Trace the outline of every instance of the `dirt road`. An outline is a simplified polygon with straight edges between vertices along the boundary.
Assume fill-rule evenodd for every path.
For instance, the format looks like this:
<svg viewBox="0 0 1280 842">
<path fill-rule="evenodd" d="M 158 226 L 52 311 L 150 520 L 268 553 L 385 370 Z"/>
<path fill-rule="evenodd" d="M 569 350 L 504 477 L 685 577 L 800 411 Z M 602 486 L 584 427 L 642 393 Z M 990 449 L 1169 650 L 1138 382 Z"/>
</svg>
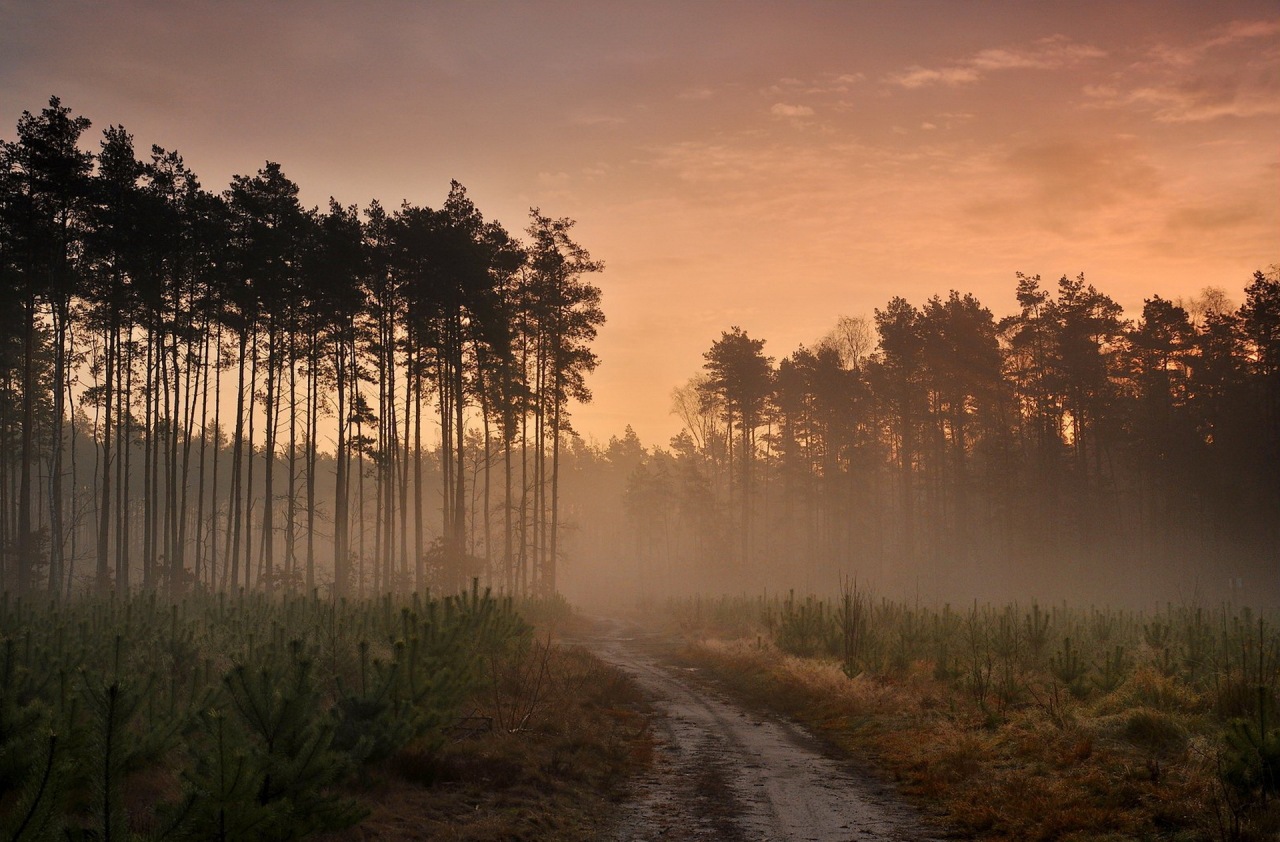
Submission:
<svg viewBox="0 0 1280 842">
<path fill-rule="evenodd" d="M 627 804 L 615 837 L 618 842 L 646 840 L 846 840 L 925 840 L 941 838 L 889 789 L 825 754 L 817 740 L 796 726 L 743 709 L 692 670 L 665 662 L 655 640 L 615 622 L 607 631 L 586 644 L 602 658 L 633 675 L 658 711 L 653 724 L 660 743 L 652 771 L 640 783 L 637 796 Z"/>
</svg>

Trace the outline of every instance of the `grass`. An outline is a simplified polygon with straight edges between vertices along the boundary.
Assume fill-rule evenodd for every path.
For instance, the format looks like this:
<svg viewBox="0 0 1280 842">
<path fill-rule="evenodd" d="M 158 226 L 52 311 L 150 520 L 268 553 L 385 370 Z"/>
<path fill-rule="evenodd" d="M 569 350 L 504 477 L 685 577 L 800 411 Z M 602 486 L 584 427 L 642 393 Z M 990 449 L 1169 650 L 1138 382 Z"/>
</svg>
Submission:
<svg viewBox="0 0 1280 842">
<path fill-rule="evenodd" d="M 440 756 L 420 753 L 411 746 L 370 769 L 346 789 L 370 813 L 359 825 L 317 838 L 331 842 L 366 840 L 563 840 L 601 839 L 631 776 L 650 762 L 652 749 L 643 702 L 632 680 L 581 648 L 551 644 L 548 649 L 530 648 L 524 670 L 506 673 L 506 686 L 496 695 L 490 686 L 470 700 L 465 717 Z M 522 712 L 514 728 L 509 711 Z"/>
<path fill-rule="evenodd" d="M 455 597 L 326 602 L 313 595 L 195 595 L 171 604 L 153 594 L 47 602 L 0 597 L 0 838 L 25 840 L 76 838 L 233 840 L 282 839 L 596 839 L 630 773 L 646 764 L 651 748 L 641 698 L 628 678 L 581 649 L 556 644 L 510 602 L 473 590 Z M 573 620 L 562 600 L 528 605 L 527 615 L 548 626 Z"/>
<path fill-rule="evenodd" d="M 1169 609 L 1156 618 L 1120 612 L 974 607 L 971 612 L 931 611 L 889 603 L 807 600 L 785 600 L 671 605 L 670 616 L 687 641 L 685 657 L 716 675 L 746 699 L 803 721 L 848 756 L 865 759 L 899 784 L 901 790 L 963 836 L 995 840 L 1273 840 L 1280 829 L 1280 807 L 1269 772 L 1275 747 L 1276 637 L 1272 626 L 1250 614 Z M 840 615 L 860 623 L 852 630 Z M 1253 736 L 1227 739 L 1242 730 Z"/>
</svg>

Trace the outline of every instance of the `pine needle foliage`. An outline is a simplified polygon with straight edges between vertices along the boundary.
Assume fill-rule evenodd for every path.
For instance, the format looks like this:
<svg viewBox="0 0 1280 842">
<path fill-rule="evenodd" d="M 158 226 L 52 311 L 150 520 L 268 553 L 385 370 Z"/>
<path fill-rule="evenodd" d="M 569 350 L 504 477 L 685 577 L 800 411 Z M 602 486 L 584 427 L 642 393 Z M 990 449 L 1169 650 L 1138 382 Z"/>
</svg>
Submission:
<svg viewBox="0 0 1280 842">
<path fill-rule="evenodd" d="M 487 680 L 480 664 L 511 647 L 526 645 L 531 632 L 510 603 L 474 587 L 460 596 L 330 600 L 317 595 L 199 594 L 171 603 L 152 593 L 36 604 L 0 594 L 0 838 L 18 840 L 292 840 L 351 825 L 364 815 L 355 802 L 334 793 L 366 763 L 388 758 L 410 745 L 419 761 L 437 755 L 465 699 Z"/>
</svg>

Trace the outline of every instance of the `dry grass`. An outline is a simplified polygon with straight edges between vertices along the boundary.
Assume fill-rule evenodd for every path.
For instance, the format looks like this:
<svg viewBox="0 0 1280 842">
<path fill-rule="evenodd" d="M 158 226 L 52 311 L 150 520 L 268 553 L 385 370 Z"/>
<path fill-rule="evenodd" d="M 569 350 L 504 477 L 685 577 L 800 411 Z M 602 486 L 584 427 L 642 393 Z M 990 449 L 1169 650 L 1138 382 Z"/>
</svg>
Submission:
<svg viewBox="0 0 1280 842">
<path fill-rule="evenodd" d="M 1082 701 L 1040 686 L 1023 701 L 995 713 L 932 676 L 932 664 L 919 662 L 892 680 L 867 677 L 847 678 L 835 662 L 786 656 L 758 639 L 747 641 L 701 641 L 690 645 L 686 657 L 709 669 L 748 698 L 809 723 L 831 743 L 854 756 L 866 758 L 898 782 L 904 792 L 937 813 L 960 834 L 986 839 L 1031 840 L 1232 839 L 1230 828 L 1220 822 L 1224 808 L 1209 724 L 1200 714 L 1205 705 L 1187 689 L 1151 670 L 1138 670 L 1117 690 Z"/>
<path fill-rule="evenodd" d="M 320 837 L 331 842 L 365 840 L 587 840 L 599 838 L 632 774 L 649 763 L 652 746 L 640 694 L 625 674 L 606 665 L 581 648 L 552 646 L 547 654 L 545 675 L 537 689 L 532 678 L 495 696 L 489 689 L 477 695 L 471 705 L 470 729 L 460 729 L 442 756 L 428 755 L 412 746 L 381 764 L 373 765 L 349 790 L 371 813 L 359 826 Z M 533 711 L 520 729 L 484 728 L 484 722 L 499 722 L 497 704 Z M 510 693 L 525 693 L 526 699 L 512 701 Z M 529 657 L 542 658 L 536 648 Z"/>
</svg>

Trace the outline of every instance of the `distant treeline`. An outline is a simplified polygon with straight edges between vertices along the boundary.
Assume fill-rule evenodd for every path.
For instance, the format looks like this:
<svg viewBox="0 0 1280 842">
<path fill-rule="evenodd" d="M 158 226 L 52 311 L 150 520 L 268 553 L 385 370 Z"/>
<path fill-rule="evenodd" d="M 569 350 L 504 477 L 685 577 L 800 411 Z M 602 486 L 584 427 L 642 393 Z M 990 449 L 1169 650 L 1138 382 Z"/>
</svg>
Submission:
<svg viewBox="0 0 1280 842">
<path fill-rule="evenodd" d="M 1237 309 L 1220 289 L 1209 288 L 1196 300 L 1178 303 L 1153 295 L 1135 321 L 1080 275 L 1047 288 L 1038 276 L 1017 275 L 1018 312 L 999 320 L 971 294 L 933 297 L 920 308 L 896 297 L 869 320 L 842 319 L 830 335 L 774 364 L 759 340 L 734 327 L 709 348 L 703 373 L 674 393 L 686 429 L 667 448 L 644 453 L 634 466 L 625 493 L 636 555 L 649 582 L 696 579 L 740 591 L 744 583 L 834 591 L 841 576 L 855 576 L 932 598 L 1003 597 L 1034 593 L 1095 599 L 1280 598 L 1280 276 L 1274 268 L 1254 274 Z"/>
<path fill-rule="evenodd" d="M 236 176 L 223 192 L 206 191 L 178 154 L 155 146 L 142 161 L 124 127 L 108 126 L 94 151 L 79 148 L 90 123 L 53 98 L 40 113 L 23 112 L 14 139 L 0 149 L 0 590 L 69 592 L 77 589 L 330 587 L 337 593 L 455 587 L 480 574 L 510 592 L 554 592 L 559 528 L 559 448 L 571 401 L 591 398 L 583 379 L 598 363 L 590 345 L 603 318 L 599 290 L 584 279 L 603 267 L 570 238 L 573 222 L 532 211 L 523 243 L 483 216 L 455 181 L 441 209 L 418 206 L 306 209 L 279 165 L 269 162 L 253 176 Z"/>
</svg>

